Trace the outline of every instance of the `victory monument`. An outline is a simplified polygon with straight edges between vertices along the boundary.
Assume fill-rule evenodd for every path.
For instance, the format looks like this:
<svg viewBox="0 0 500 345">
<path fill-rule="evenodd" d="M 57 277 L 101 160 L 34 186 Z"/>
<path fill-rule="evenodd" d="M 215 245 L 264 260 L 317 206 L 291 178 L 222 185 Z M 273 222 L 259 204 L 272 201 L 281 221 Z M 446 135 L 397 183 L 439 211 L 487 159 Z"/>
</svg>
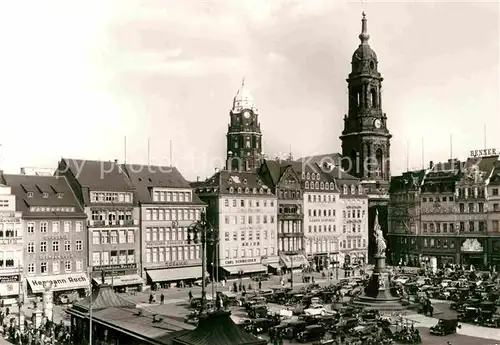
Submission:
<svg viewBox="0 0 500 345">
<path fill-rule="evenodd" d="M 358 306 L 375 309 L 386 310 L 398 310 L 405 309 L 409 306 L 404 305 L 401 299 L 398 295 L 395 287 L 391 287 L 389 274 L 386 265 L 386 252 L 387 244 L 384 238 L 378 219 L 378 210 L 376 213 L 374 225 L 374 234 L 377 248 L 375 257 L 375 267 L 363 294 L 357 299 L 353 303 Z"/>
</svg>

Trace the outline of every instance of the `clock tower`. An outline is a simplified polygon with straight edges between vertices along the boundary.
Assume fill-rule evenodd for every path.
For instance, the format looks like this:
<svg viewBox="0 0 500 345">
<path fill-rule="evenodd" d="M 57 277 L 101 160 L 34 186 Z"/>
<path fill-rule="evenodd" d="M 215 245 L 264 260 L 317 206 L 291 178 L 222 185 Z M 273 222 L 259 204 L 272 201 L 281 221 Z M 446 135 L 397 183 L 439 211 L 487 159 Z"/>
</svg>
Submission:
<svg viewBox="0 0 500 345">
<path fill-rule="evenodd" d="M 343 170 L 360 179 L 363 186 L 368 195 L 368 231 L 369 235 L 368 250 L 370 259 L 378 251 L 373 231 L 377 217 L 385 238 L 387 238 L 388 220 L 388 210 L 390 174 L 390 140 L 392 136 L 389 131 L 386 114 L 382 111 L 382 83 L 383 79 L 378 69 L 378 57 L 368 43 L 370 36 L 367 31 L 367 19 L 363 11 L 361 32 L 359 36 L 360 44 L 352 56 L 351 71 L 347 79 L 348 87 L 348 113 L 344 117 L 344 129 L 340 137 L 342 144 L 342 166 Z M 392 248 L 388 247 L 387 254 L 390 259 Z"/>
<path fill-rule="evenodd" d="M 382 83 L 383 79 L 378 69 L 378 61 L 377 56 L 368 43 L 370 36 L 367 31 L 367 19 L 363 11 L 362 24 L 362 31 L 359 37 L 361 42 L 352 57 L 352 69 L 347 80 L 348 86 L 348 113 L 344 118 L 344 129 L 340 138 L 342 142 L 342 166 L 344 170 L 364 181 L 375 183 L 378 189 L 386 189 L 390 180 L 390 140 L 392 136 L 388 130 L 386 114 L 382 110 Z"/>
<path fill-rule="evenodd" d="M 258 119 L 258 110 L 252 96 L 245 87 L 243 79 L 241 87 L 234 98 L 232 108 L 230 111 L 230 123 L 228 127 L 227 140 L 227 169 L 231 170 L 246 171 L 254 170 L 260 166 L 262 151 L 262 136 L 260 126 Z"/>
</svg>

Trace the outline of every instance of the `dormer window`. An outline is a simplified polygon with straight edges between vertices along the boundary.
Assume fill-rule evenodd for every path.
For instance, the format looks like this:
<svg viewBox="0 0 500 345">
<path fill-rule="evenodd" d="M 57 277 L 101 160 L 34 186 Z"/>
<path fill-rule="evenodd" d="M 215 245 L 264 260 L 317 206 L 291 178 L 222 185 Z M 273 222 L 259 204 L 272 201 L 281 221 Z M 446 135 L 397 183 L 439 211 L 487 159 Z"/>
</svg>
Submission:
<svg viewBox="0 0 500 345">
<path fill-rule="evenodd" d="M 33 192 L 27 192 L 27 196 L 28 198 L 32 198 L 33 196 Z"/>
<path fill-rule="evenodd" d="M 309 181 L 310 177 L 310 173 L 307 173 L 307 178 Z"/>
<path fill-rule="evenodd" d="M 245 193 L 249 194 L 247 193 L 249 193 L 249 188 L 245 188 Z"/>
<path fill-rule="evenodd" d="M 327 183 L 325 183 L 324 188 L 325 186 L 325 190 L 329 190 L 329 184 Z"/>
<path fill-rule="evenodd" d="M 267 194 L 271 194 L 271 189 L 267 189 Z"/>
<path fill-rule="evenodd" d="M 309 183 L 307 180 L 305 183 L 305 188 L 308 189 L 309 189 Z"/>
<path fill-rule="evenodd" d="M 255 188 L 253 188 L 253 194 L 257 194 L 257 189 Z"/>
<path fill-rule="evenodd" d="M 229 191 L 230 193 L 234 193 L 234 188 L 232 187 L 230 187 Z"/>
<path fill-rule="evenodd" d="M 334 184 L 332 181 L 330 184 L 330 190 L 334 190 L 335 186 L 334 188 Z"/>
<path fill-rule="evenodd" d="M 63 197 L 63 193 L 57 193 L 57 197 L 58 199 L 62 199 Z"/>
<path fill-rule="evenodd" d="M 315 189 L 319 189 L 319 182 L 315 182 Z"/>
<path fill-rule="evenodd" d="M 343 194 L 347 194 L 348 193 L 348 189 L 346 185 L 343 185 Z"/>
<path fill-rule="evenodd" d="M 363 188 L 360 184 L 360 186 L 358 186 L 358 194 L 363 194 Z"/>
<path fill-rule="evenodd" d="M 263 194 L 263 190 L 261 187 L 259 190 L 260 195 L 261 194 Z"/>
<path fill-rule="evenodd" d="M 320 184 L 320 189 L 323 190 L 324 188 L 324 184 L 322 181 Z"/>
<path fill-rule="evenodd" d="M 302 179 L 305 179 L 306 176 L 305 172 L 302 172 Z"/>
<path fill-rule="evenodd" d="M 49 195 L 48 192 L 43 192 L 42 196 L 43 196 L 44 199 L 47 199 Z"/>
<path fill-rule="evenodd" d="M 243 182 L 243 184 L 247 184 L 247 179 L 244 179 Z"/>
<path fill-rule="evenodd" d="M 350 190 L 351 188 L 351 194 L 355 194 L 356 192 L 356 187 L 352 185 L 351 186 Z"/>
<path fill-rule="evenodd" d="M 313 172 L 311 175 L 311 179 L 314 180 L 315 180 L 315 175 Z"/>
<path fill-rule="evenodd" d="M 319 180 L 320 180 L 320 175 L 318 172 L 316 175 L 316 179 Z"/>
<path fill-rule="evenodd" d="M 240 187 L 238 187 L 238 193 L 242 193 L 242 188 Z"/>
</svg>

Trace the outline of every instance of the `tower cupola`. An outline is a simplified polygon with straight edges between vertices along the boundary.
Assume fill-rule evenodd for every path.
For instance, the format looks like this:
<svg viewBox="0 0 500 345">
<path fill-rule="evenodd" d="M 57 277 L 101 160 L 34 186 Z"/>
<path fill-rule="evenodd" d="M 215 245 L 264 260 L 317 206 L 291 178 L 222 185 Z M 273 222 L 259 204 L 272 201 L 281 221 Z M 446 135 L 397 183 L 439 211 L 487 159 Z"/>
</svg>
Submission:
<svg viewBox="0 0 500 345">
<path fill-rule="evenodd" d="M 233 101 L 232 113 L 239 113 L 246 109 L 251 110 L 255 114 L 259 113 L 254 100 L 254 99 L 250 92 L 245 86 L 245 79 L 243 78 L 241 86 L 234 98 Z"/>
</svg>

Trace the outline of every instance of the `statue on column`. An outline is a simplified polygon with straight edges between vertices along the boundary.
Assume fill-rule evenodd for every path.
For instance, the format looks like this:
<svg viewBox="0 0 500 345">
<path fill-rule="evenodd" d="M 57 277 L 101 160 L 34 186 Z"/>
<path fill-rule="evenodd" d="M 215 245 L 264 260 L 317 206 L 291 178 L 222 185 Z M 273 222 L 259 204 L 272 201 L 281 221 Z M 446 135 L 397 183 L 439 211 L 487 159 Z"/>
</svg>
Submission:
<svg viewBox="0 0 500 345">
<path fill-rule="evenodd" d="M 377 253 L 376 251 L 377 256 L 381 256 L 385 257 L 387 245 L 383 235 L 383 233 L 379 223 L 378 216 L 378 210 L 376 210 L 376 213 L 374 225 L 374 232 L 375 240 L 377 248 Z"/>
</svg>

